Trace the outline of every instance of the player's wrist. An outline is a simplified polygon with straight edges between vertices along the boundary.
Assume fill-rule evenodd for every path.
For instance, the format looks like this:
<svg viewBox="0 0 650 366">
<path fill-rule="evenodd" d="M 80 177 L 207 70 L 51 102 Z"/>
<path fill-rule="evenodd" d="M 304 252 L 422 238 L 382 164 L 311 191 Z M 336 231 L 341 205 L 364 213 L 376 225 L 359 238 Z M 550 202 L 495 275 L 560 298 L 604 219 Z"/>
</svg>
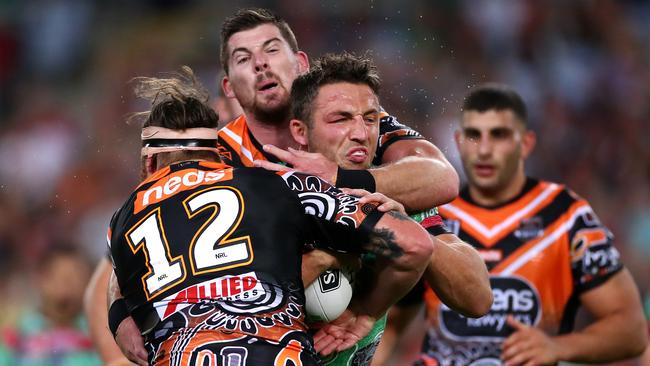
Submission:
<svg viewBox="0 0 650 366">
<path fill-rule="evenodd" d="M 375 178 L 369 170 L 350 170 L 339 167 L 336 174 L 336 186 L 340 187 L 351 188 L 357 188 L 364 189 L 370 192 L 376 192 L 376 185 Z"/>
<path fill-rule="evenodd" d="M 109 309 L 108 314 L 108 318 L 109 328 L 114 338 L 120 325 L 124 320 L 130 316 L 126 302 L 124 298 L 119 298 L 112 303 Z"/>
<path fill-rule="evenodd" d="M 575 353 L 576 347 L 572 346 L 573 344 L 571 340 L 575 334 L 566 334 L 557 336 L 549 337 L 553 348 L 553 352 L 551 352 L 555 363 L 562 361 L 566 362 L 570 362 L 576 358 L 576 354 Z"/>
</svg>

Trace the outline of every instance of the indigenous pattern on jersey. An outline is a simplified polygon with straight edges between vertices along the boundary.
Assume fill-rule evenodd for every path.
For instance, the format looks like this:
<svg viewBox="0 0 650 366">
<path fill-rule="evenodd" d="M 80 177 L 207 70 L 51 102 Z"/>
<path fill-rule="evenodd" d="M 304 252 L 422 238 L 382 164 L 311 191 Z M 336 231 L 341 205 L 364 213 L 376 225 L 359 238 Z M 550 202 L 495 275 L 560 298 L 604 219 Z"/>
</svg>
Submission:
<svg viewBox="0 0 650 366">
<path fill-rule="evenodd" d="M 528 179 L 524 190 L 517 198 L 499 207 L 485 208 L 473 203 L 466 188 L 455 201 L 440 208 L 440 212 L 451 231 L 478 250 L 490 270 L 494 300 L 490 313 L 479 319 L 466 318 L 442 305 L 431 289 L 427 289 L 426 297 L 430 323 L 418 365 L 445 365 L 500 364 L 501 342 L 513 331 L 506 323 L 506 316 L 510 314 L 523 323 L 535 326 L 552 335 L 571 332 L 580 297 L 584 291 L 600 285 L 622 268 L 617 250 L 612 246 L 613 238 L 609 230 L 601 224 L 588 203 L 563 186 L 553 183 Z"/>
<path fill-rule="evenodd" d="M 357 251 L 381 216 L 375 205 L 360 205 L 358 198 L 347 195 L 319 178 L 295 172 L 274 172 L 253 168 L 234 169 L 224 164 L 203 162 L 184 162 L 161 169 L 140 185 L 111 221 L 109 244 L 117 278 L 131 314 L 145 336 L 150 362 L 155 365 L 313 365 L 319 363 L 304 321 L 304 296 L 300 271 L 303 245 L 311 241 L 316 246 L 342 251 Z"/>
<path fill-rule="evenodd" d="M 373 161 L 373 165 L 378 166 L 383 164 L 383 156 L 387 148 L 393 143 L 401 140 L 416 139 L 424 139 L 424 137 L 418 132 L 399 122 L 396 117 L 390 115 L 382 110 L 380 114 L 379 129 L 379 136 L 376 153 Z"/>
<path fill-rule="evenodd" d="M 267 154 L 263 151 L 262 146 L 250 132 L 246 123 L 246 117 L 242 115 L 219 130 L 218 141 L 218 145 L 219 151 L 225 162 L 232 166 L 245 166 L 252 167 L 254 160 L 267 160 L 273 162 L 280 163 L 280 161 L 271 154 Z M 423 139 L 423 136 L 416 131 L 398 122 L 396 118 L 382 111 L 380 115 L 379 128 L 380 126 L 379 138 L 377 150 L 372 164 L 378 165 L 382 164 L 383 155 L 387 147 L 397 141 L 408 139 Z"/>
</svg>

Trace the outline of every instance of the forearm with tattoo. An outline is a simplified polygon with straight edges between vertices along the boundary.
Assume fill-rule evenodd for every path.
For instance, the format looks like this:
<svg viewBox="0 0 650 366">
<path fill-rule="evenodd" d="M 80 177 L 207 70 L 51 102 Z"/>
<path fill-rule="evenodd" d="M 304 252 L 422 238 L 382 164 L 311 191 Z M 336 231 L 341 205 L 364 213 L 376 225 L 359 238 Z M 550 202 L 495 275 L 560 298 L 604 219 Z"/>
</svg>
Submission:
<svg viewBox="0 0 650 366">
<path fill-rule="evenodd" d="M 370 241 L 362 248 L 365 250 L 380 257 L 391 259 L 400 258 L 404 253 L 403 249 L 395 242 L 395 235 L 391 230 L 384 228 L 380 229 L 374 229 L 370 236 Z"/>
</svg>

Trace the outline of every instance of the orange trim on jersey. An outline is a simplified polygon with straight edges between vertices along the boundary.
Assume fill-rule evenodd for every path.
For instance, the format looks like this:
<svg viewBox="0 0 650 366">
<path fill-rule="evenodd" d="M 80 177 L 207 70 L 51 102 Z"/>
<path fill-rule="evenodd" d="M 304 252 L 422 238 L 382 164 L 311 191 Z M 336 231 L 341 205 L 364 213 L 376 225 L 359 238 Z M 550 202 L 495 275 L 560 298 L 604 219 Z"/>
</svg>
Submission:
<svg viewBox="0 0 650 366">
<path fill-rule="evenodd" d="M 534 249 L 539 245 L 543 245 L 550 240 L 553 242 L 559 240 L 559 237 L 563 237 L 564 246 L 568 253 L 569 247 L 567 234 L 570 225 L 575 219 L 576 214 L 584 208 L 589 208 L 588 202 L 582 201 L 578 201 L 571 205 L 567 211 L 559 218 L 554 222 L 546 227 L 543 234 L 536 238 L 524 244 L 518 248 L 505 259 L 491 270 L 492 273 L 498 273 L 508 269 L 510 267 L 525 254 Z M 515 269 L 511 272 L 516 273 L 518 269 Z M 553 235 L 559 236 L 553 240 Z M 566 263 L 570 263 L 569 259 Z M 551 245 L 554 243 L 548 243 Z"/>
<path fill-rule="evenodd" d="M 290 340 L 286 346 L 278 353 L 274 361 L 274 366 L 292 366 L 290 365 L 302 366 L 302 361 L 300 360 L 300 356 L 303 350 L 303 346 L 299 341 L 295 340 Z"/>
<path fill-rule="evenodd" d="M 268 160 L 262 151 L 257 148 L 253 142 L 247 125 L 245 116 L 241 115 L 236 119 L 229 123 L 219 130 L 218 134 L 220 142 L 226 144 L 235 151 L 240 158 L 244 166 L 253 166 L 253 160 Z"/>
<path fill-rule="evenodd" d="M 573 225 L 576 218 L 585 209 L 590 207 L 585 201 L 578 201 L 571 206 L 564 215 L 547 227 L 541 236 L 524 244 L 491 270 L 490 273 L 494 275 L 513 275 L 521 277 L 532 283 L 545 303 L 543 304 L 544 314 L 542 327 L 547 326 L 552 328 L 560 322 L 566 304 L 574 289 L 571 267 L 567 265 L 557 265 L 571 262 L 568 232 Z"/>
<path fill-rule="evenodd" d="M 478 207 L 471 204 L 459 197 L 450 203 L 439 208 L 441 215 L 448 219 L 458 220 L 463 230 L 478 240 L 484 247 L 489 248 L 493 246 L 519 226 L 522 219 L 530 218 L 553 201 L 558 194 L 562 192 L 563 186 L 547 182 L 541 182 L 519 199 L 512 203 L 496 209 Z"/>
</svg>

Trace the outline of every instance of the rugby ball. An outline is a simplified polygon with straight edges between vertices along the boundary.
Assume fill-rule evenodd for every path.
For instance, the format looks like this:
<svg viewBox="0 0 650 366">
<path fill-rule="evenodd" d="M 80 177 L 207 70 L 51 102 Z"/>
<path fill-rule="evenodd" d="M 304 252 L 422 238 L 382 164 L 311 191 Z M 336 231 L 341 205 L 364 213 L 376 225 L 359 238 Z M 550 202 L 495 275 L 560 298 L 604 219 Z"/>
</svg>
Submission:
<svg viewBox="0 0 650 366">
<path fill-rule="evenodd" d="M 348 270 L 330 269 L 321 274 L 312 284 L 305 289 L 306 303 L 305 309 L 307 316 L 307 320 L 311 322 L 330 322 L 340 316 L 348 306 L 352 297 L 353 272 Z"/>
</svg>

